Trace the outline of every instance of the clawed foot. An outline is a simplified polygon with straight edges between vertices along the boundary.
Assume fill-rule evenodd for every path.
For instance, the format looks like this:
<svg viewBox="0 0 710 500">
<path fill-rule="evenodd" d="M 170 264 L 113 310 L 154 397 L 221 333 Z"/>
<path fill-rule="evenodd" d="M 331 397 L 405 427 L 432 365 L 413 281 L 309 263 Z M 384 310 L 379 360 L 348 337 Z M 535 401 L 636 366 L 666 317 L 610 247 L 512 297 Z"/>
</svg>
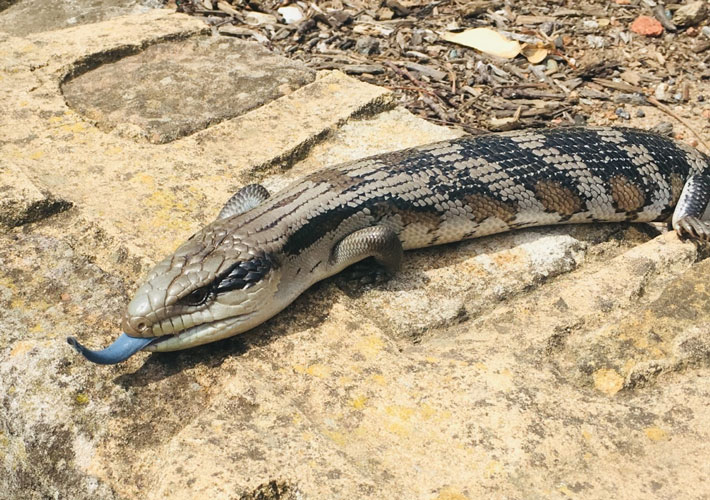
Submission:
<svg viewBox="0 0 710 500">
<path fill-rule="evenodd" d="M 355 264 L 349 267 L 341 273 L 342 277 L 347 281 L 351 283 L 356 283 L 360 285 L 366 285 L 381 284 L 387 281 L 392 277 L 393 273 L 389 272 L 386 268 L 374 262 L 374 259 L 366 259 Z"/>
<path fill-rule="evenodd" d="M 693 216 L 685 216 L 675 222 L 674 227 L 676 232 L 681 239 L 689 239 L 698 241 L 704 243 L 710 243 L 710 224 Z"/>
</svg>

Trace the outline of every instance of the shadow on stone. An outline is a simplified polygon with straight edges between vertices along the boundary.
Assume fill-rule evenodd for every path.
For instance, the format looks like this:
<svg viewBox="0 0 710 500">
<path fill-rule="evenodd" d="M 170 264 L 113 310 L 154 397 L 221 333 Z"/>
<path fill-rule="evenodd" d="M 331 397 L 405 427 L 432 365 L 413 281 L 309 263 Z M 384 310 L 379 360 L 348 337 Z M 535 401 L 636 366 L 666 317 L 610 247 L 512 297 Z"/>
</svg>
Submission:
<svg viewBox="0 0 710 500">
<path fill-rule="evenodd" d="M 261 325 L 245 333 L 236 335 L 222 340 L 185 350 L 162 353 L 152 353 L 137 371 L 121 375 L 114 379 L 114 383 L 126 388 L 131 387 L 143 387 L 167 378 L 185 370 L 201 365 L 212 369 L 219 368 L 229 357 L 245 355 L 255 347 L 262 347 L 290 333 L 310 329 L 316 329 L 327 320 L 330 311 L 337 298 L 333 288 L 317 283 L 283 311 Z"/>
<path fill-rule="evenodd" d="M 0 11 L 2 11 L 8 8 L 18 2 L 18 0 L 0 0 Z"/>
</svg>

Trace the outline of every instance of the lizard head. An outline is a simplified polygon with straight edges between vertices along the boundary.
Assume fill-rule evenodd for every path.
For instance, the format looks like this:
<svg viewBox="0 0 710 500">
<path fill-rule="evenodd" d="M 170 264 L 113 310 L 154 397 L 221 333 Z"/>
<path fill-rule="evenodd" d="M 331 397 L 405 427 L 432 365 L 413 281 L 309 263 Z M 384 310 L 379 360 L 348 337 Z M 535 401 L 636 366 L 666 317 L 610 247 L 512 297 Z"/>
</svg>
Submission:
<svg viewBox="0 0 710 500">
<path fill-rule="evenodd" d="M 122 327 L 125 333 L 113 344 L 103 351 L 91 351 L 80 345 L 76 339 L 68 339 L 69 343 L 91 361 L 107 364 L 122 361 L 139 350 L 170 351 L 188 348 L 222 339 L 253 328 L 281 310 L 274 302 L 280 280 L 279 264 L 273 252 L 246 236 L 250 232 L 245 229 L 228 231 L 226 219 L 219 219 L 195 234 L 172 254 L 156 265 L 148 275 L 144 284 L 138 288 L 122 319 Z"/>
<path fill-rule="evenodd" d="M 127 335 L 137 337 L 161 337 L 145 349 L 155 351 L 169 351 L 187 348 L 221 339 L 247 330 L 264 321 L 264 306 L 275 295 L 278 282 L 278 266 L 272 255 L 237 237 L 225 235 L 213 231 L 205 238 L 204 230 L 179 247 L 175 253 L 162 261 L 150 272 L 146 281 L 136 292 L 123 317 L 122 328 Z"/>
</svg>

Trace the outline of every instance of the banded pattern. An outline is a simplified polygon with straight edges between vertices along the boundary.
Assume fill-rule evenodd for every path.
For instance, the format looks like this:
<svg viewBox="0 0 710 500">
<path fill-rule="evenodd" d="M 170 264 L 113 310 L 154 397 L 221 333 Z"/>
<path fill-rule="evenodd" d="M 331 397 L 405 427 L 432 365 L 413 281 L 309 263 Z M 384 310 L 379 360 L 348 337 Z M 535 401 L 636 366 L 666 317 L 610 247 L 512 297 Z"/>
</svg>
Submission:
<svg viewBox="0 0 710 500">
<path fill-rule="evenodd" d="M 258 232 L 279 227 L 273 236 L 284 241 L 283 251 L 286 256 L 298 256 L 322 239 L 332 240 L 359 228 L 382 223 L 392 228 L 399 236 L 405 249 L 434 245 L 534 225 L 598 221 L 650 221 L 668 218 L 678 200 L 683 186 L 691 173 L 704 173 L 708 162 L 699 152 L 655 134 L 635 130 L 572 128 L 535 132 L 519 132 L 463 138 L 386 154 L 334 167 L 312 174 L 246 215 L 239 222 Z"/>
<path fill-rule="evenodd" d="M 563 223 L 666 220 L 673 214 L 673 226 L 680 235 L 710 241 L 710 226 L 699 220 L 710 199 L 709 157 L 686 145 L 653 133 L 631 129 L 601 128 L 565 128 L 467 137 L 384 154 L 319 170 L 271 197 L 261 186 L 247 186 L 232 197 L 215 221 L 189 239 L 175 253 L 156 266 L 129 306 L 122 325 L 129 337 L 161 337 L 145 348 L 159 351 L 181 349 L 243 332 L 276 314 L 312 284 L 370 255 L 393 269 L 400 263 L 401 251 L 482 236 L 523 227 Z M 137 341 L 131 349 L 144 348 Z M 115 359 L 112 353 L 101 359 Z"/>
</svg>

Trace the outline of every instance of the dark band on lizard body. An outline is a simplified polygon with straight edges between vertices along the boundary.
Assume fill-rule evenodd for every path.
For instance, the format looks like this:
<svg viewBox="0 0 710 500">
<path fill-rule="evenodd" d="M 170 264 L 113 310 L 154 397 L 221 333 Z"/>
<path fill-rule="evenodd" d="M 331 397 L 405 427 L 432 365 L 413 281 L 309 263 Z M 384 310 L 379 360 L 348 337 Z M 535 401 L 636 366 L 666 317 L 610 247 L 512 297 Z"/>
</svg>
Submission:
<svg viewBox="0 0 710 500">
<path fill-rule="evenodd" d="M 131 338 L 154 338 L 147 347 L 137 341 L 121 355 L 135 349 L 162 351 L 181 349 L 217 340 L 248 330 L 282 310 L 309 286 L 364 258 L 373 257 L 392 270 L 399 267 L 402 251 L 532 226 L 567 223 L 666 220 L 672 215 L 672 225 L 680 235 L 706 241 L 710 238 L 710 228 L 700 219 L 710 198 L 709 157 L 684 144 L 653 133 L 631 129 L 597 128 L 564 128 L 467 137 L 376 156 L 316 171 L 271 197 L 262 186 L 249 185 L 230 198 L 216 221 L 194 235 L 171 256 L 157 265 L 131 302 L 122 324 L 129 343 Z M 103 361 L 116 362 L 117 356 L 107 355 Z"/>
</svg>

